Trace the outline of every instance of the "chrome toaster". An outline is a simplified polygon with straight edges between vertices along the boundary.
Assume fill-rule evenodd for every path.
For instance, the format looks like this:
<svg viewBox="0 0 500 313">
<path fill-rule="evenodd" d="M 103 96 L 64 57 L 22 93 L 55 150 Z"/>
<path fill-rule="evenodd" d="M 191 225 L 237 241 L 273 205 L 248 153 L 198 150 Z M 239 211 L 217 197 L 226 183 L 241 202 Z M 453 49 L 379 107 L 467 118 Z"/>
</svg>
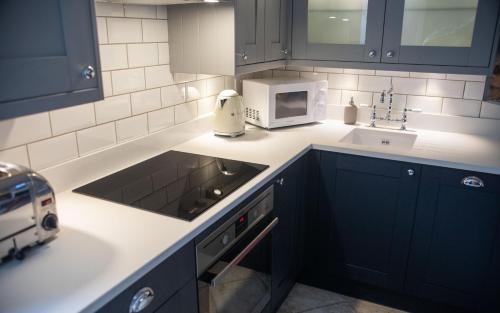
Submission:
<svg viewBox="0 0 500 313">
<path fill-rule="evenodd" d="M 54 237 L 59 230 L 53 189 L 43 177 L 27 168 L 22 166 L 8 163 L 0 162 L 0 263 L 13 257 L 20 259 L 24 257 L 25 250 L 37 244 L 41 244 Z"/>
</svg>

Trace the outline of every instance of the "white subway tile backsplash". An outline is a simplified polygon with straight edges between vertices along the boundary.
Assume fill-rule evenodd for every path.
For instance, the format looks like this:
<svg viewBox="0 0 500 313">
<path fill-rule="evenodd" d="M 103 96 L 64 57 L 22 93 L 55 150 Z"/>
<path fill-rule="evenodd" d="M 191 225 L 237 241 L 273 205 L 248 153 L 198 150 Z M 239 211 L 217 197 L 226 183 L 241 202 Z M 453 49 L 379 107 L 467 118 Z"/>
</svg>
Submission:
<svg viewBox="0 0 500 313">
<path fill-rule="evenodd" d="M 214 96 L 210 97 L 208 97 L 198 100 L 198 116 L 201 116 L 209 114 L 213 112 L 216 101 L 216 97 Z"/>
<path fill-rule="evenodd" d="M 57 135 L 81 129 L 85 128 L 90 127 L 96 123 L 95 119 L 94 104 L 92 103 L 84 104 L 56 110 L 50 112 L 50 118 L 52 129 L 52 134 Z"/>
<path fill-rule="evenodd" d="M 319 67 L 314 67 L 314 71 L 316 72 L 333 73 L 339 74 L 344 73 L 344 69 L 342 68 L 337 68 Z"/>
<path fill-rule="evenodd" d="M 170 71 L 170 65 L 159 65 L 161 66 L 145 67 L 146 83 L 146 88 L 155 88 L 170 85 L 174 83 L 172 74 Z"/>
<path fill-rule="evenodd" d="M 108 43 L 108 39 L 107 28 L 106 18 L 98 17 L 97 20 L 97 26 L 98 40 L 99 44 L 106 44 Z"/>
<path fill-rule="evenodd" d="M 106 123 L 112 121 L 120 119 L 127 117 L 131 115 L 131 110 L 130 97 L 129 93 L 124 95 L 117 96 L 106 98 L 101 101 L 95 102 L 95 106 L 96 120 L 98 124 Z"/>
<path fill-rule="evenodd" d="M 225 81 L 223 76 L 219 76 L 221 77 L 216 77 L 207 79 L 206 82 L 206 95 L 208 96 L 217 95 L 226 88 L 224 88 Z"/>
<path fill-rule="evenodd" d="M 409 77 L 410 72 L 396 71 L 390 71 L 376 70 L 376 75 L 379 76 L 386 76 L 403 77 Z"/>
<path fill-rule="evenodd" d="M 128 68 L 127 55 L 126 45 L 122 44 L 115 44 L 111 45 L 100 45 L 100 49 L 101 67 L 103 71 L 115 70 L 120 69 L 124 69 Z"/>
<path fill-rule="evenodd" d="M 157 17 L 156 6 L 150 5 L 140 5 L 126 4 L 125 6 L 124 4 L 125 15 L 126 17 L 145 18 L 153 18 L 153 19 Z"/>
<path fill-rule="evenodd" d="M 421 78 L 438 79 L 446 79 L 446 74 L 433 73 L 417 72 L 410 72 L 410 77 L 417 78 Z"/>
<path fill-rule="evenodd" d="M 473 75 L 453 74 L 447 74 L 446 77 L 449 80 L 471 81 L 482 82 L 484 82 L 486 77 L 483 75 Z"/>
<path fill-rule="evenodd" d="M 157 65 L 159 61 L 159 54 L 158 47 L 156 43 L 148 43 L 146 44 L 128 44 L 127 47 L 129 66 L 132 67 L 140 67 Z"/>
<path fill-rule="evenodd" d="M 186 101 L 185 91 L 185 84 L 176 84 L 178 85 L 173 85 L 161 88 L 162 106 L 164 107 L 168 107 L 182 103 Z"/>
<path fill-rule="evenodd" d="M 108 97 L 113 95 L 112 87 L 111 72 L 102 72 L 102 77 L 103 89 L 104 97 Z"/>
<path fill-rule="evenodd" d="M 236 89 L 236 79 L 232 76 L 225 76 L 225 89 L 229 89 L 234 90 Z"/>
<path fill-rule="evenodd" d="M 300 73 L 296 71 L 292 71 L 278 70 L 273 70 L 273 77 L 291 77 L 298 78 L 300 75 Z"/>
<path fill-rule="evenodd" d="M 292 71 L 307 72 L 311 72 L 315 69 L 313 67 L 305 66 L 295 66 L 289 65 L 291 66 L 286 66 L 286 70 Z"/>
<path fill-rule="evenodd" d="M 75 133 L 70 133 L 36 142 L 28 145 L 28 151 L 32 169 L 38 170 L 50 167 L 55 165 L 78 157 L 78 153 L 76 137 Z"/>
<path fill-rule="evenodd" d="M 195 119 L 197 116 L 197 101 L 191 101 L 193 102 L 189 102 L 177 105 L 174 107 L 175 111 L 175 123 L 176 125 L 182 123 Z"/>
<path fill-rule="evenodd" d="M 328 87 L 331 88 L 336 89 L 340 89 L 357 90 L 358 86 L 358 75 L 342 74 L 328 74 Z"/>
<path fill-rule="evenodd" d="M 344 69 L 344 73 L 347 74 L 364 75 L 375 75 L 375 70 L 371 70 L 355 69 Z"/>
<path fill-rule="evenodd" d="M 335 106 L 341 105 L 342 94 L 342 90 L 330 89 L 328 91 L 327 104 L 330 105 L 337 105 Z"/>
<path fill-rule="evenodd" d="M 479 117 L 480 113 L 481 105 L 481 101 L 469 100 L 459 99 L 443 98 L 443 107 L 442 112 L 443 114 L 459 116 L 474 117 Z"/>
<path fill-rule="evenodd" d="M 112 122 L 94 127 L 78 131 L 77 136 L 78 147 L 80 156 L 95 152 L 111 146 L 116 143 L 116 136 L 115 123 Z"/>
<path fill-rule="evenodd" d="M 131 95 L 132 114 L 135 115 L 155 110 L 160 109 L 162 105 L 161 101 L 161 97 L 160 88 L 148 90 L 133 93 Z"/>
<path fill-rule="evenodd" d="M 27 151 L 27 147 L 24 145 L 18 147 L 1 151 L 0 152 L 0 160 L 4 162 L 8 162 L 18 164 L 23 166 L 30 167 L 30 164 Z"/>
<path fill-rule="evenodd" d="M 427 80 L 425 79 L 413 78 L 409 78 L 393 77 L 392 82 L 395 93 L 403 94 L 418 95 L 425 95 L 426 93 Z"/>
<path fill-rule="evenodd" d="M 170 62 L 169 50 L 169 46 L 168 43 L 158 43 L 158 50 L 159 60 L 159 64 L 169 64 Z"/>
<path fill-rule="evenodd" d="M 197 74 L 183 73 L 174 73 L 174 82 L 177 83 L 182 83 L 197 80 Z"/>
<path fill-rule="evenodd" d="M 135 69 L 118 70 L 112 72 L 112 78 L 113 94 L 121 94 L 128 93 L 145 89 L 145 73 L 144 68 L 137 68 Z M 148 86 L 148 88 L 153 88 L 158 86 Z"/>
<path fill-rule="evenodd" d="M 124 15 L 124 10 L 123 5 L 116 3 L 109 3 L 97 2 L 95 3 L 96 11 L 96 15 L 98 16 L 115 17 L 123 17 Z"/>
<path fill-rule="evenodd" d="M 340 105 L 348 105 L 352 97 L 355 104 L 359 106 L 360 105 L 364 105 L 371 106 L 372 102 L 373 93 L 369 92 L 355 91 L 346 90 L 342 90 L 342 94 L 341 101 Z"/>
<path fill-rule="evenodd" d="M 498 119 L 500 120 L 500 103 L 492 103 L 484 101 L 483 100 L 480 115 L 481 118 Z"/>
<path fill-rule="evenodd" d="M 0 121 L 0 150 L 36 141 L 47 138 L 51 136 L 51 129 L 49 117 L 49 113 L 46 112 Z"/>
<path fill-rule="evenodd" d="M 167 11 L 167 6 L 165 5 L 158 5 L 157 8 L 157 18 L 160 19 L 166 19 L 168 18 Z"/>
<path fill-rule="evenodd" d="M 359 78 L 358 86 L 358 90 L 363 91 L 374 91 L 379 92 L 383 90 L 387 90 L 390 88 L 391 84 L 391 77 L 371 76 L 360 75 Z"/>
<path fill-rule="evenodd" d="M 186 101 L 191 101 L 196 100 L 205 96 L 206 94 L 206 80 L 198 80 L 200 81 L 195 81 L 186 83 Z"/>
<path fill-rule="evenodd" d="M 473 82 L 467 81 L 465 87 L 464 95 L 464 99 L 481 100 L 483 99 L 483 97 L 485 86 L 485 82 Z"/>
<path fill-rule="evenodd" d="M 148 127 L 147 114 L 143 114 L 141 115 L 133 116 L 116 122 L 116 130 L 117 138 L 118 142 L 129 140 L 142 136 L 146 135 L 148 132 Z"/>
<path fill-rule="evenodd" d="M 143 40 L 145 42 L 168 42 L 168 25 L 167 20 L 142 20 Z"/>
<path fill-rule="evenodd" d="M 142 41 L 142 32 L 141 21 L 140 19 L 122 18 L 107 18 L 108 40 L 109 43 L 136 43 Z"/>
<path fill-rule="evenodd" d="M 299 76 L 302 78 L 305 78 L 315 80 L 328 80 L 327 73 L 308 72 L 300 72 Z"/>
<path fill-rule="evenodd" d="M 407 98 L 407 107 L 410 109 L 421 109 L 423 113 L 430 113 L 437 114 L 441 113 L 443 100 L 442 98 L 438 97 L 417 96 L 409 95 Z"/>
<path fill-rule="evenodd" d="M 463 81 L 439 80 L 429 79 L 427 85 L 427 91 L 426 96 L 433 96 L 455 98 L 462 98 L 464 90 L 465 82 Z"/>
<path fill-rule="evenodd" d="M 175 108 L 171 107 L 166 108 L 154 111 L 148 113 L 148 118 L 149 132 L 154 132 L 174 125 L 174 109 Z"/>
</svg>

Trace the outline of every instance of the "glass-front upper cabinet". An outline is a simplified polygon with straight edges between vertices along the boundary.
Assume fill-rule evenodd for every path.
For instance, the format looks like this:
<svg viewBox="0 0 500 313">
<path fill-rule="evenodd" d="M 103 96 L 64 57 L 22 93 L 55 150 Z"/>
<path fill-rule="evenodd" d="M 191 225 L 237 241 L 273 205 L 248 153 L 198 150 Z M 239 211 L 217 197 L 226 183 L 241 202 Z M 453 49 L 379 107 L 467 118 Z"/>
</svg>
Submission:
<svg viewBox="0 0 500 313">
<path fill-rule="evenodd" d="M 381 62 L 381 47 L 384 22 L 385 0 L 294 0 L 293 17 L 293 26 L 292 55 L 294 59 L 303 59 L 326 60 L 362 62 Z"/>
<path fill-rule="evenodd" d="M 469 66 L 488 67 L 493 43 L 499 5 L 500 1 L 496 0 L 387 0 L 387 5 L 383 41 L 382 62 L 392 63 L 440 65 Z"/>
</svg>

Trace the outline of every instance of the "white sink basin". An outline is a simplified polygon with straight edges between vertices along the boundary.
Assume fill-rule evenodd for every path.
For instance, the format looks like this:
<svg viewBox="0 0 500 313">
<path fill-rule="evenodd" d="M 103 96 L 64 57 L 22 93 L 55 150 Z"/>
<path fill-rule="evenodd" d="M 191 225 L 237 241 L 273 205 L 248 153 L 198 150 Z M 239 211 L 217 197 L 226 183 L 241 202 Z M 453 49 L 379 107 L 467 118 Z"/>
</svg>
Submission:
<svg viewBox="0 0 500 313">
<path fill-rule="evenodd" d="M 416 141 L 417 137 L 416 133 L 391 130 L 385 130 L 366 128 L 355 128 L 339 141 L 343 143 L 347 143 L 359 145 L 400 149 L 411 149 Z"/>
</svg>

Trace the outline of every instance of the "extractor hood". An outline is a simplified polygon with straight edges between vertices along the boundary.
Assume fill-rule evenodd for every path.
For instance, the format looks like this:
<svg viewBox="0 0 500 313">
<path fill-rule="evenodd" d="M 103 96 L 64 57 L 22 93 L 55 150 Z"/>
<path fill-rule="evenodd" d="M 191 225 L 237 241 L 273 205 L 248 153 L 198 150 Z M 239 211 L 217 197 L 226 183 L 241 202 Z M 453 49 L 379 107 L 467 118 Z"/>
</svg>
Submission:
<svg viewBox="0 0 500 313">
<path fill-rule="evenodd" d="M 212 0 L 95 0 L 98 2 L 118 3 L 127 4 L 133 4 L 154 5 L 163 5 L 180 4 L 201 3 L 207 3 L 222 2 L 224 1 Z"/>
</svg>

